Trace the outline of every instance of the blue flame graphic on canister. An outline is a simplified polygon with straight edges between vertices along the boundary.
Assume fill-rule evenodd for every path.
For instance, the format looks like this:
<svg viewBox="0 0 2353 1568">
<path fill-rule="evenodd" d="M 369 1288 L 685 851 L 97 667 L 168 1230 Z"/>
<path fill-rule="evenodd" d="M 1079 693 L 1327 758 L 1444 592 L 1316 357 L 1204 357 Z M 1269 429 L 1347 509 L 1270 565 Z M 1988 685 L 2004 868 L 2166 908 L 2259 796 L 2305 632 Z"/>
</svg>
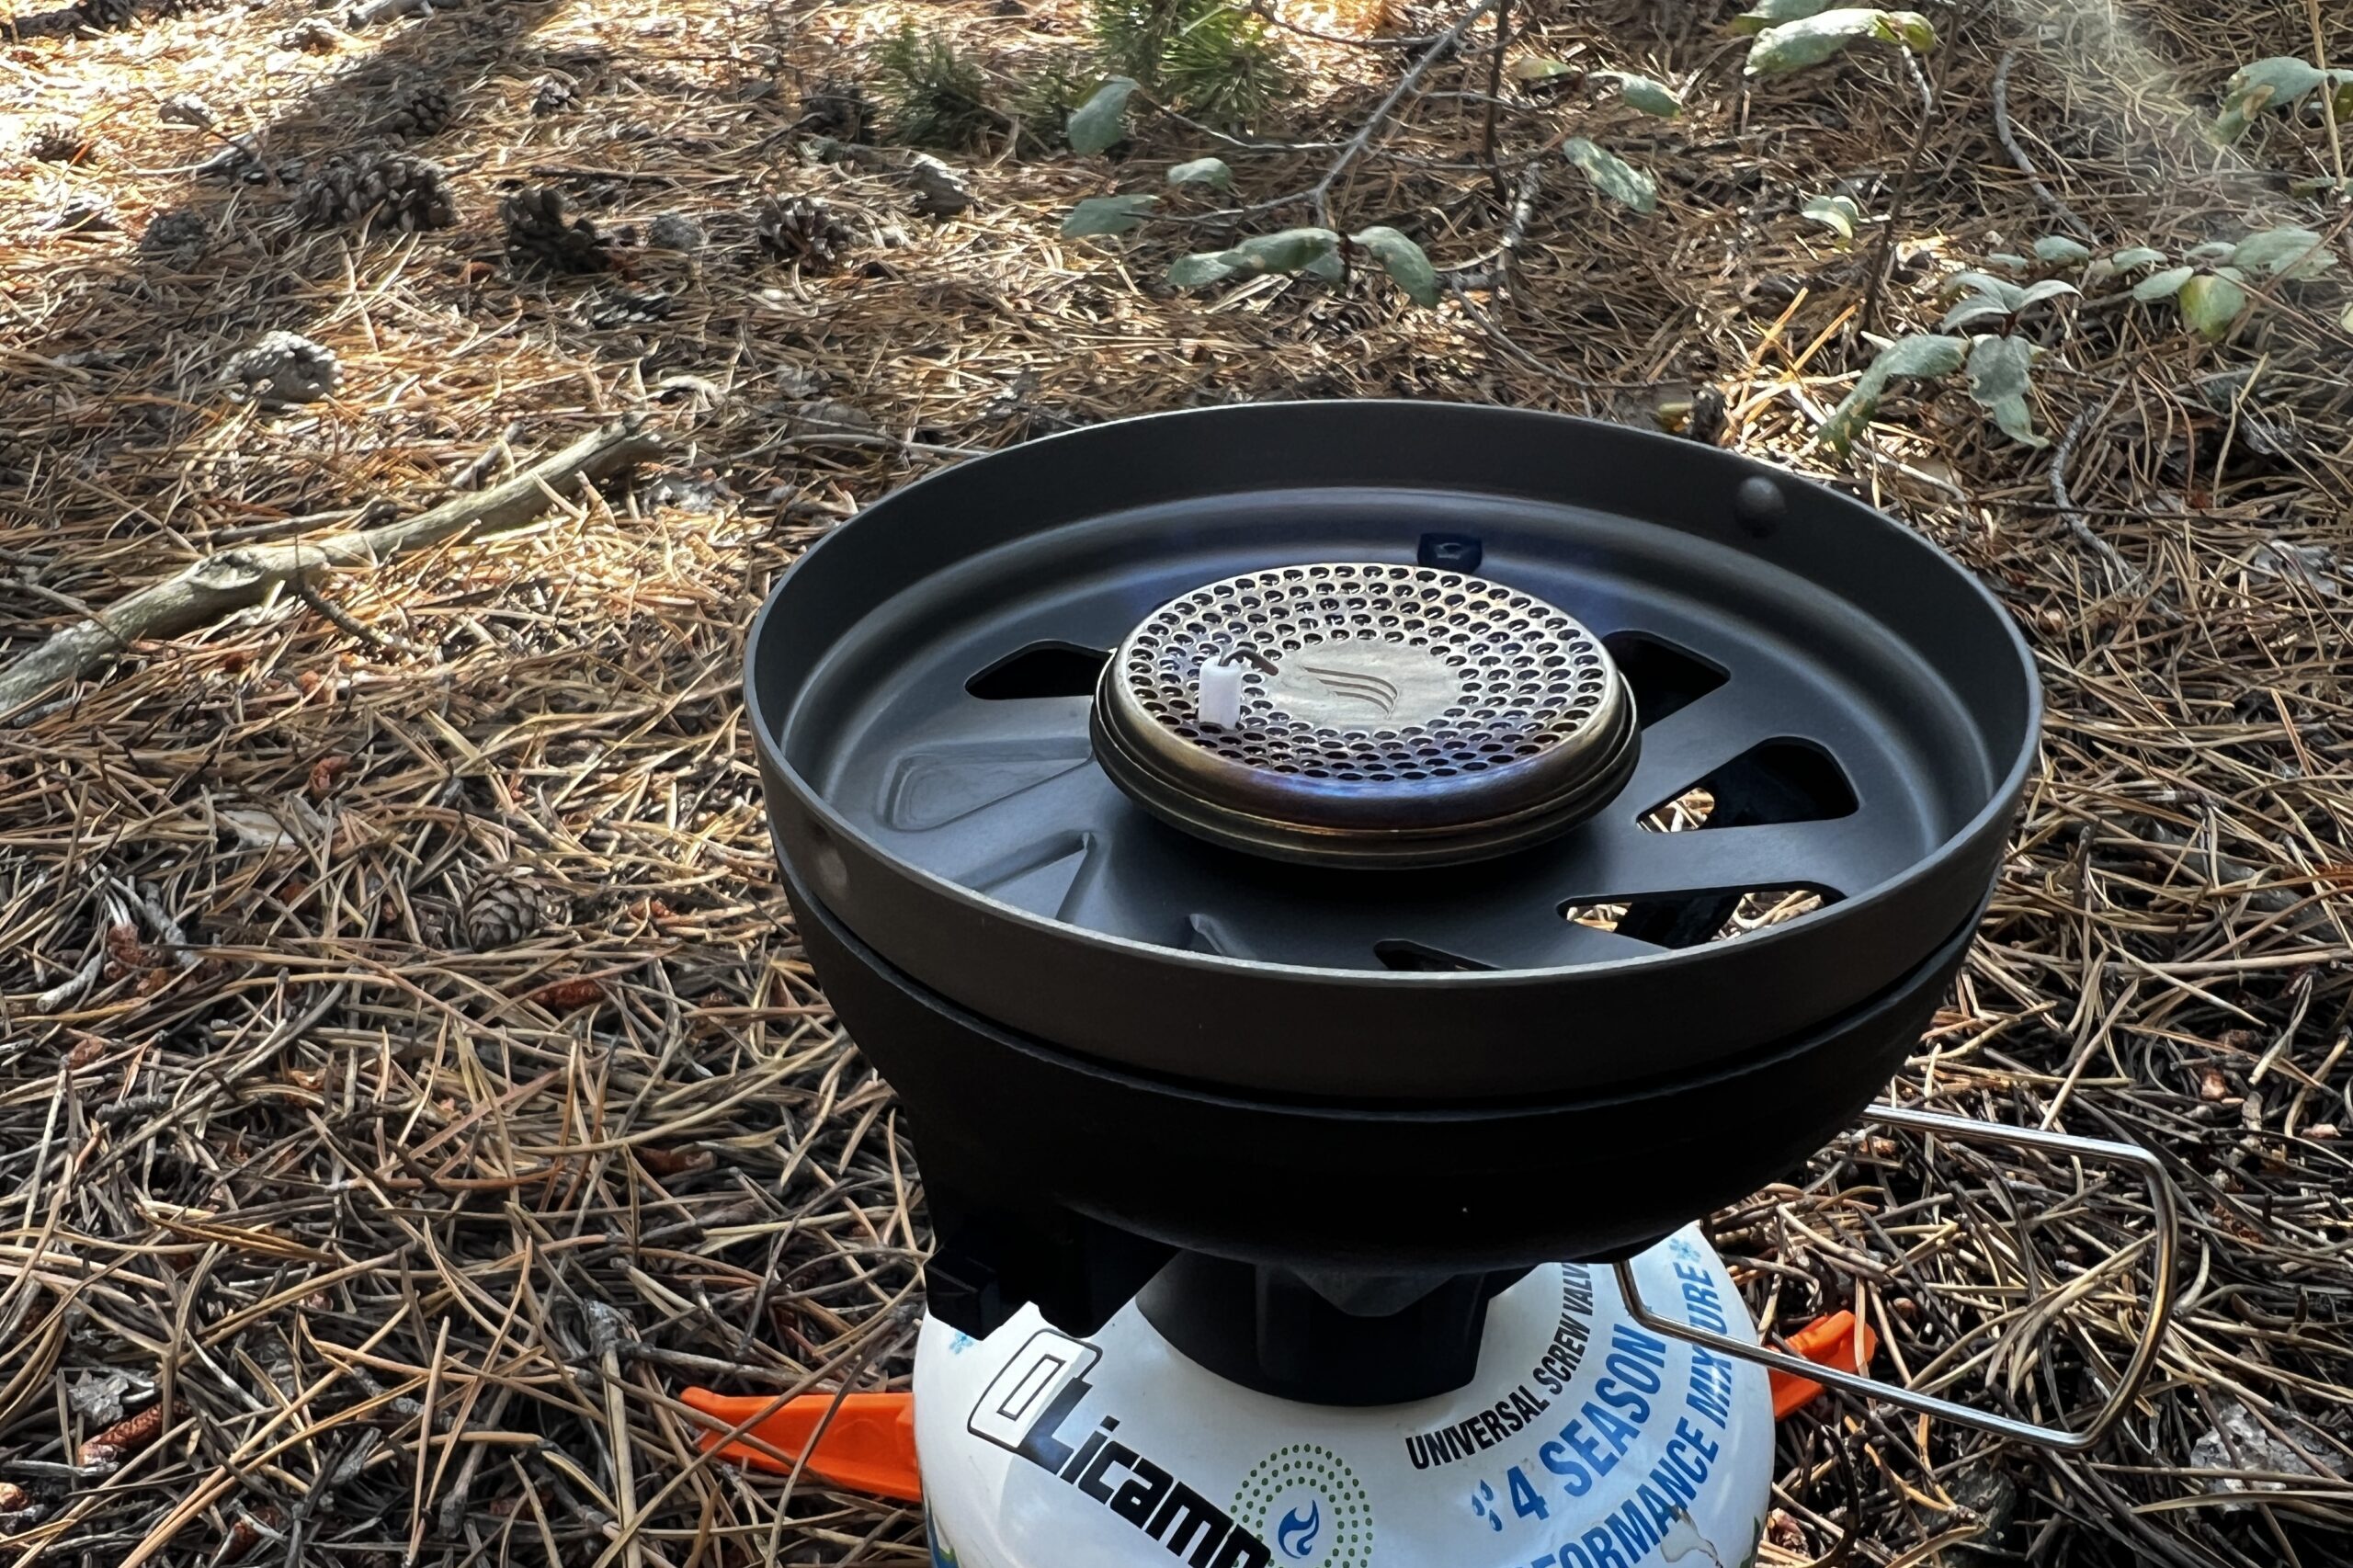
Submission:
<svg viewBox="0 0 2353 1568">
<path fill-rule="evenodd" d="M 1286 1554 L 1296 1559 L 1305 1559 L 1313 1553 L 1322 1527 L 1320 1501 L 1311 1498 L 1307 1512 L 1303 1515 L 1295 1508 L 1287 1514 L 1278 1528 L 1278 1545 Z"/>
<path fill-rule="evenodd" d="M 1371 1498 L 1351 1467 L 1338 1454 L 1322 1445 L 1302 1442 L 1281 1446 L 1249 1470 L 1236 1491 L 1231 1513 L 1238 1528 L 1257 1540 L 1268 1562 L 1298 1564 L 1302 1568 L 1372 1568 L 1375 1530 Z"/>
</svg>

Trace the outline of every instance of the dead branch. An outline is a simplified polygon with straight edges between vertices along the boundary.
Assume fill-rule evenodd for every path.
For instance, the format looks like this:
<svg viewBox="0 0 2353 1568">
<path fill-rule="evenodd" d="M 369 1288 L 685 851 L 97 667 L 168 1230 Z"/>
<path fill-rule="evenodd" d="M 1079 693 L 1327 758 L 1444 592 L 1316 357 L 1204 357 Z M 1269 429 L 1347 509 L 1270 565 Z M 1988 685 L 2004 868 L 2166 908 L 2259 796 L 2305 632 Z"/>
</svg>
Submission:
<svg viewBox="0 0 2353 1568">
<path fill-rule="evenodd" d="M 126 597 L 81 622 L 65 627 L 0 671 L 0 713 L 12 713 L 61 682 L 81 677 L 140 641 L 174 637 L 265 602 L 280 590 L 328 567 L 375 566 L 406 552 L 481 532 L 517 526 L 540 515 L 552 500 L 658 454 L 662 441 L 633 417 L 607 426 L 487 491 L 458 497 L 409 518 L 314 539 L 246 547 L 201 558 L 173 576 Z"/>
<path fill-rule="evenodd" d="M 1994 75 L 1991 86 L 1992 111 L 1999 142 L 2021 173 L 2025 175 L 2034 194 L 2080 239 L 2088 244 L 2097 244 L 2097 235 L 2042 179 L 2039 170 L 2016 140 L 2009 104 L 2009 83 L 2018 52 L 2015 49 L 2005 52 Z"/>
</svg>

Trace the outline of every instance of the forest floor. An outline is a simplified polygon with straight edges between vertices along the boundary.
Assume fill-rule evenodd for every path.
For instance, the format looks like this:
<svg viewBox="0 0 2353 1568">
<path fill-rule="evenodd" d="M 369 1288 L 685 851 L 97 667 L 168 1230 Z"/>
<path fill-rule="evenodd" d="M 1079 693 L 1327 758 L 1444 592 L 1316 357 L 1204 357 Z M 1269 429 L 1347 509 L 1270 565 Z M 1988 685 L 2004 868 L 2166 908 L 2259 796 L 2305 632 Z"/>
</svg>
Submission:
<svg viewBox="0 0 2353 1568">
<path fill-rule="evenodd" d="M 833 1025 L 779 894 L 737 686 L 744 628 L 797 548 L 896 485 L 971 454 L 1120 415 L 1239 400 L 1367 395 L 1473 400 L 1671 425 L 1810 472 L 1886 507 L 1974 568 L 2029 631 L 2050 695 L 2044 760 L 1968 972 L 1893 1093 L 1961 1113 L 2146 1142 L 2182 1191 L 2183 1300 L 2154 1381 L 2103 1447 L 2060 1456 L 1833 1402 L 1789 1422 L 1767 1562 L 2334 1565 L 2353 1558 L 2353 327 L 2340 278 L 2250 277 L 2243 318 L 2203 336 L 2129 284 L 2200 245 L 2301 224 L 2345 256 L 2344 128 L 2313 98 L 2223 148 L 2209 134 L 2232 71 L 2263 56 L 2353 56 L 2353 11 L 2294 0 L 1933 6 L 1924 78 L 1880 42 L 1790 77 L 1743 78 L 1748 43 L 1715 0 L 1519 0 L 1488 168 L 1490 16 L 1417 76 L 1358 152 L 1351 140 L 1467 6 L 1283 3 L 1294 86 L 1241 138 L 1142 108 L 1117 156 L 1074 154 L 1018 108 L 1088 29 L 1079 0 L 494 0 L 378 19 L 267 0 L 239 8 L 20 18 L 0 48 L 0 673 L 51 634 L 212 552 L 398 517 L 495 480 L 618 417 L 642 415 L 665 455 L 509 528 L 321 574 L 203 629 L 131 642 L 0 722 L 0 1562 L 923 1562 L 915 1509 L 699 1463 L 677 1390 L 904 1387 L 927 1237 L 918 1175 L 887 1088 Z M 1711 1226 L 1774 1324 L 1852 1304 L 1885 1334 L 1880 1369 L 2038 1419 L 2085 1419 L 2138 1328 L 2151 1215 L 2122 1176 L 1864 1132 Z M 1409 233 L 1442 272 L 1431 308 L 1377 276 L 1168 286 L 1176 255 L 1313 217 L 1313 206 L 1070 240 L 1064 213 L 1214 153 L 1234 192 L 1171 191 L 1167 210 L 1199 214 L 1324 187 L 1334 226 Z M 1898 384 L 1844 457 L 1813 439 L 1887 335 L 1936 329 L 1945 279 L 2007 255 L 2081 286 L 2001 323 L 2039 345 L 2025 445 L 1991 424 L 1959 375 Z M 970 182 L 969 210 L 922 213 L 877 55 L 907 19 L 945 27 L 998 110 L 939 158 Z M 455 210 L 418 232 L 304 225 L 302 187 L 332 156 L 404 146 L 443 168 Z M 509 255 L 501 198 L 553 187 L 610 241 L 607 270 L 561 275 Z M 331 396 L 283 407 L 238 396 L 228 361 L 270 331 L 302 334 L 340 361 Z M 1609 203 L 1559 149 L 1586 135 L 1656 179 L 1654 213 Z M 862 82 L 881 102 L 877 153 L 815 139 L 828 82 Z M 815 198 L 844 225 L 813 246 L 760 242 L 767 197 Z M 2052 235 L 2167 253 L 2104 280 Z M 1592 70 L 1671 83 L 1683 114 L 1649 119 Z M 1860 217 L 1853 244 L 1799 209 L 1843 192 Z M 2057 1280 L 2072 1299 L 2052 1323 L 2026 1303 Z"/>
</svg>

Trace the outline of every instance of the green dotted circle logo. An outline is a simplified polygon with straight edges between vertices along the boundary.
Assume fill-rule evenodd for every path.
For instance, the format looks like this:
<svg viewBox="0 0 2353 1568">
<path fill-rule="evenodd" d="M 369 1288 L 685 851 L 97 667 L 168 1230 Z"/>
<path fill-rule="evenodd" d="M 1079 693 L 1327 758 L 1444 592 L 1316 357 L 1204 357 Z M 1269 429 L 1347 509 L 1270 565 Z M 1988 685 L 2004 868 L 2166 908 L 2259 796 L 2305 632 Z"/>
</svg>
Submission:
<svg viewBox="0 0 2353 1568">
<path fill-rule="evenodd" d="M 1237 1491 L 1231 1517 L 1269 1546 L 1275 1562 L 1290 1568 L 1368 1568 L 1372 1557 L 1374 1530 L 1371 1504 L 1363 1486 L 1347 1462 L 1321 1445 L 1303 1443 L 1279 1449 L 1251 1469 Z"/>
</svg>

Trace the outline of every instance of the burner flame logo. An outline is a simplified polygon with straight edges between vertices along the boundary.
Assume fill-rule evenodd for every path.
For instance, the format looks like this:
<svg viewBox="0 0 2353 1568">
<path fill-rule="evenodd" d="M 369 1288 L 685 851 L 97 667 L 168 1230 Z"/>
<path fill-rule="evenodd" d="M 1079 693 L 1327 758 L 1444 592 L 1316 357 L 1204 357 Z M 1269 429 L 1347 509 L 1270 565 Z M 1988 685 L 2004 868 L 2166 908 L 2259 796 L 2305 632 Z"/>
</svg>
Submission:
<svg viewBox="0 0 2353 1568">
<path fill-rule="evenodd" d="M 1312 1498 L 1305 1515 L 1295 1509 L 1287 1514 L 1278 1528 L 1278 1544 L 1288 1556 L 1302 1560 L 1313 1553 L 1322 1528 L 1320 1502 Z"/>
<path fill-rule="evenodd" d="M 1294 1443 L 1276 1450 L 1251 1469 L 1237 1490 L 1232 1514 L 1237 1531 L 1247 1531 L 1261 1546 L 1257 1562 L 1293 1563 L 1314 1568 L 1371 1568 L 1375 1555 L 1373 1507 L 1370 1494 L 1348 1463 L 1334 1451 L 1313 1443 Z"/>
<path fill-rule="evenodd" d="M 1403 694 L 1401 687 L 1381 676 L 1333 665 L 1296 662 L 1292 667 L 1313 677 L 1335 698 L 1366 703 L 1384 717 L 1392 714 Z"/>
</svg>

